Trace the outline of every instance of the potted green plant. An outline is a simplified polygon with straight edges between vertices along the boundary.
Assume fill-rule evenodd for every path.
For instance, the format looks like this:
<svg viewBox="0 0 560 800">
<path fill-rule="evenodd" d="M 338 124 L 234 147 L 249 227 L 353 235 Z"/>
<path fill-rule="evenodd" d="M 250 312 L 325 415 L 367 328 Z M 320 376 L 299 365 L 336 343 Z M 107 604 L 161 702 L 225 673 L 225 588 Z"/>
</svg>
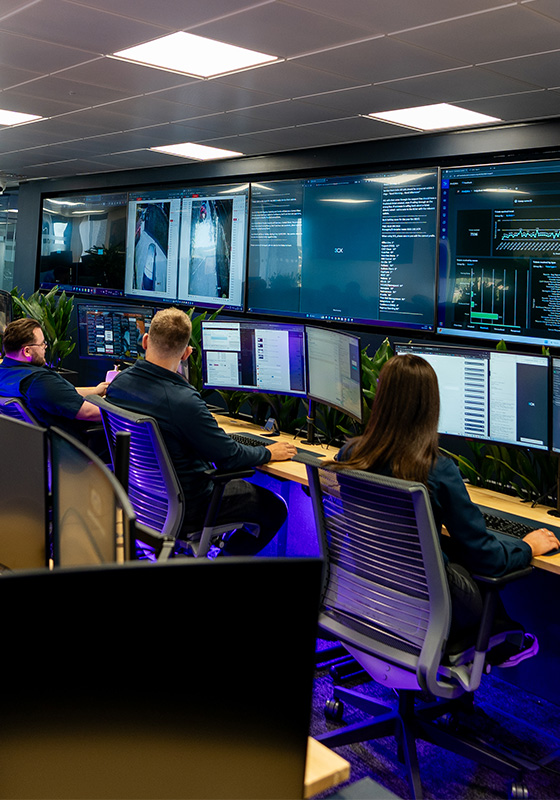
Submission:
<svg viewBox="0 0 560 800">
<path fill-rule="evenodd" d="M 48 345 L 46 358 L 48 366 L 59 371 L 62 361 L 75 349 L 75 343 L 69 338 L 68 334 L 74 302 L 73 297 L 67 296 L 65 292 L 58 294 L 58 287 L 54 286 L 49 292 L 44 294 L 37 291 L 27 298 L 16 287 L 11 291 L 12 295 L 14 318 L 28 317 L 36 320 L 41 327 Z"/>
</svg>

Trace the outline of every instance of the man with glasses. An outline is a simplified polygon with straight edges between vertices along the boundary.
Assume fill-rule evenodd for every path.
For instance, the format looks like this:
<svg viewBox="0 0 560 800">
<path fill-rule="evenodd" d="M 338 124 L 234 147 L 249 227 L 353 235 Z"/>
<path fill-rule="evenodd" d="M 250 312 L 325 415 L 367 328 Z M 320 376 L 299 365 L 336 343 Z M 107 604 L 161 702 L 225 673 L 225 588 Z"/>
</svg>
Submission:
<svg viewBox="0 0 560 800">
<path fill-rule="evenodd" d="M 97 422 L 101 419 L 98 407 L 84 400 L 85 396 L 93 394 L 104 395 L 108 384 L 104 382 L 94 387 L 76 388 L 58 373 L 46 366 L 45 354 L 47 346 L 42 329 L 34 319 L 19 319 L 8 324 L 3 335 L 3 347 L 5 356 L 0 366 L 0 396 L 21 398 L 26 406 L 42 425 L 48 426 L 55 425 L 80 438 L 85 438 L 87 423 Z"/>
</svg>

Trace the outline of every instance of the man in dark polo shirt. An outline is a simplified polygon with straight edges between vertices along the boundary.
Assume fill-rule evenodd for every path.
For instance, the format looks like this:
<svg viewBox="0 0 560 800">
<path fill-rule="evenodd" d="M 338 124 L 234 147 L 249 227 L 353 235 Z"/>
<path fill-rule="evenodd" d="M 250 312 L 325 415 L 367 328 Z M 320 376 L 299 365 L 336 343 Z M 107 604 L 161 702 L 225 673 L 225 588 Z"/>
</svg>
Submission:
<svg viewBox="0 0 560 800">
<path fill-rule="evenodd" d="M 25 405 L 41 424 L 47 426 L 55 425 L 80 438 L 84 438 L 89 424 L 100 421 L 100 410 L 94 405 L 84 400 L 85 396 L 92 394 L 104 395 L 108 384 L 102 383 L 95 387 L 76 388 L 55 371 L 45 366 L 46 343 L 42 329 L 34 319 L 19 319 L 8 324 L 3 335 L 3 347 L 5 356 L 0 366 L 0 395 L 4 397 L 20 397 Z"/>
<path fill-rule="evenodd" d="M 265 446 L 252 447 L 239 444 L 220 428 L 199 394 L 177 370 L 193 351 L 189 344 L 191 333 L 191 321 L 187 314 L 174 307 L 157 312 L 153 319 L 148 333 L 144 335 L 142 344 L 146 352 L 145 360 L 140 360 L 116 377 L 107 390 L 107 400 L 123 408 L 153 416 L 157 421 L 184 491 L 186 509 L 182 537 L 201 528 L 213 485 L 204 473 L 214 463 L 218 468 L 227 469 L 254 467 L 273 461 L 288 460 L 296 453 L 295 445 L 278 442 Z M 261 530 L 258 540 L 245 530 L 238 530 L 227 542 L 226 553 L 243 555 L 254 554 L 266 546 L 286 519 L 287 511 L 285 503 L 279 496 L 263 487 L 240 480 L 233 480 L 227 485 L 218 519 L 219 524 L 237 520 L 259 523 Z"/>
</svg>

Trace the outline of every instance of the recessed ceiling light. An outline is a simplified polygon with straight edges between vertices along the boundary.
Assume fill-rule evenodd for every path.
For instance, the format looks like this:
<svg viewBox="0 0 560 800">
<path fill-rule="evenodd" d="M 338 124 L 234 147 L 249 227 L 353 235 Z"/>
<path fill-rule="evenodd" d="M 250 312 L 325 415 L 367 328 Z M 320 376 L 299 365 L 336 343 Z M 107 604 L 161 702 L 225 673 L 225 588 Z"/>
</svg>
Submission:
<svg viewBox="0 0 560 800">
<path fill-rule="evenodd" d="M 41 116 L 37 115 L 16 112 L 0 109 L 0 125 L 9 126 L 43 119 Z"/>
<path fill-rule="evenodd" d="M 154 67 L 204 78 L 225 74 L 282 60 L 274 56 L 250 50 L 181 31 L 158 39 L 114 53 L 113 57 Z"/>
<path fill-rule="evenodd" d="M 197 160 L 208 160 L 232 157 L 244 155 L 243 153 L 188 142 L 173 145 L 153 147 L 150 150 L 186 158 Z"/>
<path fill-rule="evenodd" d="M 436 104 L 377 113 L 371 113 L 365 116 L 375 119 L 422 131 L 449 128 L 467 127 L 492 122 L 500 122 L 500 119 L 446 103 Z"/>
</svg>

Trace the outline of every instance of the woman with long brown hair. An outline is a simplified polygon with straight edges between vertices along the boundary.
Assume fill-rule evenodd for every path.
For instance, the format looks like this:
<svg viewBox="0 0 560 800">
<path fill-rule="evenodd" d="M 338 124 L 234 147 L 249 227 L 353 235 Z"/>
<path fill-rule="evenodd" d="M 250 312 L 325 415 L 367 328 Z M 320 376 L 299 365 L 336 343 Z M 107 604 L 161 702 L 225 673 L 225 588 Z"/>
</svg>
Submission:
<svg viewBox="0 0 560 800">
<path fill-rule="evenodd" d="M 437 432 L 440 400 L 436 373 L 427 361 L 415 355 L 406 354 L 392 357 L 382 368 L 370 417 L 364 434 L 349 441 L 340 451 L 331 468 L 364 470 L 423 483 L 428 489 L 435 521 L 439 532 L 444 525 L 449 535 L 440 537 L 453 603 L 452 638 L 461 637 L 479 621 L 482 605 L 479 589 L 468 573 L 498 576 L 527 566 L 533 556 L 541 555 L 560 546 L 555 534 L 545 528 L 533 531 L 521 540 L 497 536 L 487 529 L 479 508 L 471 501 L 457 466 L 439 451 Z M 526 633 L 523 651 L 501 666 L 510 666 L 536 653 L 538 646 L 534 637 Z"/>
</svg>

